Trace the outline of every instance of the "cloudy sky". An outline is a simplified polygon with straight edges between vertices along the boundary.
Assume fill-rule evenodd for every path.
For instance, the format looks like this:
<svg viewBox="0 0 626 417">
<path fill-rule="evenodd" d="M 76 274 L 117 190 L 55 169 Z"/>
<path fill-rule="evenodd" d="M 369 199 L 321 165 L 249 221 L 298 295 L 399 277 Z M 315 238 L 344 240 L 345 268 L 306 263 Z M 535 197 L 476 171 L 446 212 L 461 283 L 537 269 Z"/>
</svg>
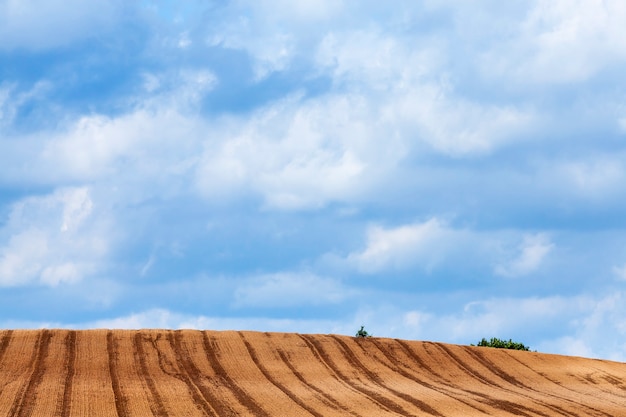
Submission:
<svg viewBox="0 0 626 417">
<path fill-rule="evenodd" d="M 531 0 L 460 2 L 453 0 L 298 0 L 248 1 L 0 0 L 0 326 L 8 328 L 69 327 L 250 329 L 268 331 L 353 334 L 361 325 L 377 336 L 468 344 L 492 336 L 520 341 L 539 351 L 626 361 L 626 5 L 622 0 Z"/>
</svg>

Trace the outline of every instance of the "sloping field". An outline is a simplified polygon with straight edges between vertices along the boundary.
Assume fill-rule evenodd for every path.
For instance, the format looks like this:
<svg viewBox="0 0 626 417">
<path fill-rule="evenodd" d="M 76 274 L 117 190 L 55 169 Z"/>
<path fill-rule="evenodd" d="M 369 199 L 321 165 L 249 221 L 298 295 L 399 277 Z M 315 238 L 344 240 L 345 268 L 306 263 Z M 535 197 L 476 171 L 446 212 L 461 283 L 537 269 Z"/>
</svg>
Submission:
<svg viewBox="0 0 626 417">
<path fill-rule="evenodd" d="M 62 330 L 0 330 L 0 416 L 64 417 L 153 416 L 325 416 L 460 416 L 598 416 L 613 417 L 626 416 L 626 364 L 536 353 L 377 338 L 359 339 L 343 336 L 245 332 L 143 330 L 139 331 L 103 330 L 74 331 Z"/>
</svg>

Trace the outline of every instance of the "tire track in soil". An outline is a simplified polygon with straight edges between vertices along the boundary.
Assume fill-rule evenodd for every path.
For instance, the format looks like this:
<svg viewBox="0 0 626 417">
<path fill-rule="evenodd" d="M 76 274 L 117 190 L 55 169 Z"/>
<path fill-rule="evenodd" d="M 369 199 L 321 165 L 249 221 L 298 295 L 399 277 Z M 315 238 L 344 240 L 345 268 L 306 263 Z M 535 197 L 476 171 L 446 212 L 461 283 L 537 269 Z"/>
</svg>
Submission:
<svg viewBox="0 0 626 417">
<path fill-rule="evenodd" d="M 561 383 L 548 377 L 544 374 L 534 369 L 527 364 L 517 358 L 509 352 L 504 351 L 505 354 L 512 360 L 516 362 L 527 369 L 531 372 L 539 376 L 555 385 L 560 389 L 571 393 L 577 395 L 586 395 L 585 393 L 577 391 L 568 387 L 564 387 Z M 595 413 L 609 417 L 615 417 L 611 414 L 609 414 L 600 410 L 578 402 L 562 397 L 558 396 L 555 394 L 547 394 L 557 399 L 565 401 L 572 403 L 576 406 L 582 405 Z M 611 402 L 617 405 L 621 405 L 623 404 L 612 401 Z"/>
<path fill-rule="evenodd" d="M 477 380 L 490 387 L 494 387 L 498 389 L 515 395 L 524 397 L 536 403 L 534 398 L 519 393 L 509 389 L 488 379 L 463 361 L 448 348 L 445 346 L 437 343 L 427 342 L 426 345 L 431 345 L 443 352 L 455 362 L 460 369 Z M 497 399 L 475 391 L 471 391 L 476 395 L 479 395 L 489 401 L 493 407 L 518 415 L 522 415 L 527 417 L 531 417 L 538 415 L 546 417 L 550 416 L 539 410 L 518 404 L 507 400 Z"/>
<path fill-rule="evenodd" d="M 164 406 L 163 401 L 149 372 L 145 359 L 145 353 L 143 345 L 142 336 L 141 332 L 136 332 L 134 339 L 134 352 L 135 360 L 139 365 L 141 371 L 141 375 L 145 382 L 149 390 L 153 400 L 150 404 L 150 408 L 154 416 L 161 417 L 167 417 L 168 415 Z"/>
<path fill-rule="evenodd" d="M 336 381 L 351 391 L 358 394 L 358 395 L 362 395 L 363 393 L 355 388 L 349 383 L 338 376 L 337 372 L 326 362 L 316 347 L 312 343 L 312 342 L 306 339 L 304 335 L 298 334 L 297 336 L 304 342 L 313 355 L 328 371 L 330 376 Z M 372 400 L 382 409 L 389 411 L 381 404 Z"/>
<path fill-rule="evenodd" d="M 30 417 L 36 400 L 35 395 L 37 389 L 43 378 L 45 370 L 44 362 L 47 355 L 52 334 L 48 329 L 42 330 L 34 350 L 34 353 L 29 364 L 29 368 L 33 366 L 33 371 L 29 380 L 25 386 L 20 391 L 11 409 L 10 415 L 18 417 Z"/>
<path fill-rule="evenodd" d="M 202 384 L 200 371 L 195 366 L 189 358 L 189 355 L 182 355 L 183 350 L 181 340 L 182 334 L 178 331 L 175 333 L 171 331 L 167 333 L 167 338 L 174 353 L 176 361 L 184 372 L 174 376 L 182 381 L 186 384 L 196 406 L 208 416 L 227 416 L 232 411 L 224 405 L 213 393 Z"/>
<path fill-rule="evenodd" d="M 284 393 L 289 398 L 309 413 L 316 417 L 323 417 L 325 416 L 316 410 L 309 406 L 299 398 L 283 384 L 276 380 L 268 371 L 259 359 L 255 349 L 253 347 L 247 340 L 242 332 L 237 332 L 243 341 L 246 348 L 254 363 L 268 381 L 271 383 Z"/>
<path fill-rule="evenodd" d="M 466 400 L 460 399 L 458 392 L 448 389 L 450 386 L 446 384 L 436 386 L 432 383 L 428 381 L 418 377 L 396 365 L 396 359 L 391 351 L 380 342 L 372 338 L 372 342 L 376 347 L 387 359 L 392 366 L 382 361 L 378 358 L 374 356 L 375 360 L 392 371 L 401 375 L 404 377 L 413 381 L 420 385 L 424 386 L 429 389 L 438 393 L 443 394 L 475 410 L 486 414 L 487 410 L 480 408 Z"/>
<path fill-rule="evenodd" d="M 351 379 L 343 373 L 332 359 L 330 355 L 327 354 L 319 341 L 309 335 L 299 335 L 305 342 L 309 348 L 320 361 L 336 376 L 338 381 L 345 385 L 352 390 L 367 397 L 380 407 L 382 410 L 402 416 L 406 416 L 408 415 L 402 407 L 378 393 L 363 387 L 361 387 L 351 381 Z"/>
<path fill-rule="evenodd" d="M 6 330 L 3 335 L 2 340 L 0 343 L 0 362 L 1 362 L 7 349 L 10 342 L 13 336 L 13 330 Z"/>
<path fill-rule="evenodd" d="M 526 407 L 521 410 L 519 405 L 510 401 L 495 398 L 484 393 L 465 388 L 464 391 L 480 399 L 479 401 L 498 410 L 506 411 L 516 415 L 532 416 L 523 411 L 537 412 L 536 410 Z M 445 355 L 451 358 L 464 373 L 471 375 L 477 380 L 490 387 L 500 387 L 480 375 L 472 372 L 455 356 L 451 356 L 443 350 L 436 343 L 428 342 L 424 342 L 424 348 L 428 355 L 433 356 L 429 351 L 428 346 L 433 346 L 439 350 L 444 352 Z M 426 366 L 427 366 L 418 355 L 414 353 L 408 344 L 401 341 L 397 341 L 404 347 L 406 352 Z M 454 382 L 438 373 L 428 366 L 429 371 L 443 380 L 445 384 L 453 388 L 457 388 Z"/>
<path fill-rule="evenodd" d="M 60 404 L 60 410 L 57 410 L 57 415 L 64 417 L 70 417 L 71 405 L 72 387 L 75 370 L 76 356 L 76 340 L 77 336 L 76 331 L 70 330 L 65 341 L 65 347 L 67 354 L 66 363 L 64 367 L 67 371 L 65 378 L 63 398 Z"/>
<path fill-rule="evenodd" d="M 118 417 L 125 417 L 129 415 L 127 407 L 128 400 L 122 389 L 121 389 L 119 377 L 117 370 L 118 367 L 117 362 L 118 353 L 117 344 L 114 339 L 113 333 L 110 329 L 107 333 L 107 349 L 109 364 L 109 372 L 111 377 L 112 385 L 115 401 L 115 406 Z"/>
<path fill-rule="evenodd" d="M 317 394 L 319 399 L 331 408 L 346 412 L 356 417 L 361 417 L 360 415 L 339 402 L 329 394 L 310 383 L 306 379 L 294 366 L 289 359 L 287 354 L 279 348 L 275 348 L 281 360 L 290 370 L 302 384 Z"/>
<path fill-rule="evenodd" d="M 534 392 L 541 395 L 553 398 L 561 402 L 565 402 L 569 404 L 575 409 L 583 407 L 591 412 L 609 417 L 613 417 L 612 415 L 592 407 L 586 405 L 580 401 L 576 401 L 554 394 L 537 390 L 530 386 L 520 382 L 518 386 L 526 390 Z M 485 366 L 489 367 L 490 370 L 500 376 L 501 374 L 508 375 L 503 369 L 484 356 L 482 352 L 471 350 L 467 351 Z M 562 388 L 558 383 L 536 371 L 512 355 L 508 352 L 504 351 L 503 353 L 506 354 L 509 359 L 519 363 L 544 379 Z M 556 411 L 570 415 L 581 416 L 554 405 L 550 405 L 549 407 Z M 567 390 L 571 392 L 576 392 L 572 390 Z M 575 393 L 579 395 L 581 393 Z M 585 416 L 588 414 L 582 414 Z"/>
<path fill-rule="evenodd" d="M 378 386 L 390 392 L 394 395 L 412 404 L 418 408 L 423 412 L 436 417 L 446 417 L 426 403 L 411 396 L 405 393 L 398 391 L 386 384 L 378 374 L 370 370 L 356 355 L 346 342 L 336 335 L 331 335 L 332 339 L 341 346 L 342 353 L 348 362 L 357 368 L 362 370 L 368 377 L 372 381 Z"/>
<path fill-rule="evenodd" d="M 626 398 L 624 394 L 626 391 L 623 381 L 617 378 L 603 370 L 596 367 L 592 367 L 590 368 L 603 375 L 602 378 L 613 386 L 619 389 L 622 392 L 618 393 L 605 389 L 601 389 L 602 392 L 609 394 L 612 396 L 616 396 L 622 398 Z M 594 381 L 589 381 L 594 385 L 598 385 L 598 383 Z"/>
<path fill-rule="evenodd" d="M 526 391 L 537 393 L 541 396 L 551 395 L 537 390 L 523 383 L 505 371 L 489 359 L 485 357 L 483 353 L 476 350 L 465 347 L 465 351 L 493 373 L 503 380 L 512 385 L 520 388 Z M 579 414 L 569 411 L 559 406 L 545 402 L 543 402 L 544 407 L 563 414 L 564 415 L 581 417 Z M 572 402 L 574 407 L 575 408 L 580 407 L 581 403 Z M 553 396 L 561 401 L 566 401 L 565 398 Z"/>
<path fill-rule="evenodd" d="M 229 375 L 221 364 L 217 354 L 219 350 L 216 340 L 210 340 L 207 332 L 202 332 L 204 349 L 206 357 L 210 365 L 222 384 L 228 388 L 234 395 L 237 400 L 255 416 L 264 417 L 272 417 L 260 405 L 237 384 Z"/>
<path fill-rule="evenodd" d="M 22 403 L 24 398 L 24 394 L 27 386 L 30 381 L 30 379 L 24 383 L 17 392 L 8 415 L 12 417 L 15 416 Z M 38 337 L 32 352 L 27 368 L 32 369 L 35 362 L 38 356 L 42 340 L 42 333 L 39 333 Z M 31 376 L 32 378 L 32 371 Z"/>
<path fill-rule="evenodd" d="M 421 367 L 427 370 L 431 374 L 439 379 L 441 384 L 453 390 L 459 390 L 460 388 L 454 382 L 440 374 L 427 364 L 419 355 L 414 352 L 408 344 L 404 341 L 398 339 L 394 340 L 401 346 L 405 353 Z M 472 395 L 474 400 L 480 403 L 499 410 L 507 411 L 516 415 L 520 415 L 517 410 L 512 411 L 507 407 L 511 406 L 518 407 L 513 403 L 497 399 L 480 392 L 464 388 L 463 391 L 467 396 Z M 461 367 L 466 373 L 468 372 Z M 502 406 L 506 404 L 506 408 Z M 524 416 L 528 414 L 520 414 Z"/>
</svg>

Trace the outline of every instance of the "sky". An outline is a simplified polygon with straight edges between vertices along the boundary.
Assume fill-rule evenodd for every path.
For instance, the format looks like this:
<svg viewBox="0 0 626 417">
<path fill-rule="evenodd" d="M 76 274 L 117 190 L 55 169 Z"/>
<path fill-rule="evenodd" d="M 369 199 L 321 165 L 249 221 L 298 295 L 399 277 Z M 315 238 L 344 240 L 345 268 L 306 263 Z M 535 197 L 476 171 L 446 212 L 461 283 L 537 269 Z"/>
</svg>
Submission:
<svg viewBox="0 0 626 417">
<path fill-rule="evenodd" d="M 168 0 L 0 0 L 0 328 L 164 328 L 229 329 L 354 335 L 361 325 L 375 336 L 469 344 L 491 336 L 521 342 L 541 352 L 626 361 L 626 24 L 626 3 L 620 0 L 528 0 L 459 2 L 454 0 L 298 0 Z"/>
</svg>

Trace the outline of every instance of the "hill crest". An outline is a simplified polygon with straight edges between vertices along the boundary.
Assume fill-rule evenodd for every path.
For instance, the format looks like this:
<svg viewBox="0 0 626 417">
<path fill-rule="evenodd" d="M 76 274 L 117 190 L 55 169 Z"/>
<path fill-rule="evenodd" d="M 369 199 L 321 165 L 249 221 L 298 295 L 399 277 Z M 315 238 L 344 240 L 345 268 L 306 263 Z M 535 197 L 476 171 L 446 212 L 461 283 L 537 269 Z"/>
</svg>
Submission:
<svg viewBox="0 0 626 417">
<path fill-rule="evenodd" d="M 601 360 L 539 353 L 382 338 L 356 338 L 347 336 L 312 334 L 147 329 L 139 330 L 44 330 L 2 330 L 0 337 L 0 416 L 325 416 L 520 416 L 626 416 L 626 364 Z"/>
</svg>

